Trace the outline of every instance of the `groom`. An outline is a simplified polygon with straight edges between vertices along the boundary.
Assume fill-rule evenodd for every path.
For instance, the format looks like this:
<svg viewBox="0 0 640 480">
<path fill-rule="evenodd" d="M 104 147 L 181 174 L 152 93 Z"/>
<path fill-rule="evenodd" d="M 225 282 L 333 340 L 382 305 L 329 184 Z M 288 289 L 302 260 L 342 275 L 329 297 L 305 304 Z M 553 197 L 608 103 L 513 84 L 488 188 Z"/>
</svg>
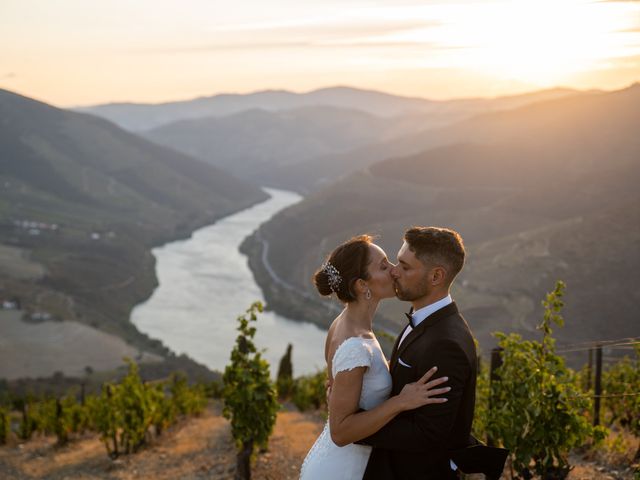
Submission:
<svg viewBox="0 0 640 480">
<path fill-rule="evenodd" d="M 413 227 L 405 232 L 403 244 L 398 254 L 398 264 L 392 270 L 397 298 L 412 302 L 411 314 L 407 314 L 410 321 L 398 337 L 394 346 L 389 366 L 393 381 L 391 396 L 399 394 L 405 384 L 415 382 L 433 366 L 439 367 L 435 377 L 447 376 L 451 391 L 446 395 L 448 402 L 429 405 L 399 415 L 377 432 L 359 443 L 374 446 L 364 476 L 364 480 L 417 479 L 445 480 L 458 478 L 458 470 L 467 473 L 484 472 L 488 478 L 499 479 L 508 451 L 482 446 L 470 434 L 474 411 L 477 368 L 477 356 L 473 336 L 450 294 L 451 285 L 464 265 L 465 251 L 460 235 L 453 230 L 433 227 Z"/>
</svg>

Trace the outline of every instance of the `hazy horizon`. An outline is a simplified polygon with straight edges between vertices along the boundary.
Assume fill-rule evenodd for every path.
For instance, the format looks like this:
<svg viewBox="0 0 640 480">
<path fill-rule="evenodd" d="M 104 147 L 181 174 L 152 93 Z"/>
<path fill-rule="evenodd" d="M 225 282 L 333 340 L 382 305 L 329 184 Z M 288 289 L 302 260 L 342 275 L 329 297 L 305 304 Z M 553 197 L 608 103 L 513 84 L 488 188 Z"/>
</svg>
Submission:
<svg viewBox="0 0 640 480">
<path fill-rule="evenodd" d="M 216 0 L 113 2 L 95 4 L 74 0 L 56 2 L 6 0 L 0 3 L 2 53 L 0 57 L 0 87 L 62 107 L 117 103 L 161 103 L 226 93 L 244 94 L 264 90 L 308 91 L 340 85 L 404 96 L 437 99 L 504 96 L 557 87 L 617 90 L 640 79 L 640 2 L 618 1 L 566 0 L 562 2 L 521 0 L 517 2 L 460 0 L 444 2 L 375 2 L 368 0 L 294 2 L 290 0 L 223 2 Z"/>
<path fill-rule="evenodd" d="M 102 105 L 130 104 L 151 105 L 157 105 L 181 102 L 186 102 L 203 98 L 209 98 L 224 95 L 248 95 L 272 92 L 276 92 L 291 93 L 301 95 L 311 93 L 315 91 L 343 88 L 392 95 L 400 97 L 439 101 L 474 99 L 484 98 L 485 99 L 497 98 L 505 96 L 513 96 L 524 95 L 536 92 L 548 90 L 553 90 L 572 89 L 578 91 L 596 91 L 611 92 L 627 88 L 636 83 L 640 83 L 640 77 L 636 80 L 616 88 L 606 89 L 602 88 L 582 89 L 562 85 L 531 89 L 527 89 L 503 95 L 471 96 L 456 96 L 445 98 L 436 98 L 425 96 L 408 95 L 398 94 L 378 89 L 374 89 L 351 85 L 329 85 L 307 90 L 302 90 L 269 88 L 250 90 L 245 92 L 223 91 L 200 95 L 192 97 L 178 98 L 169 98 L 151 102 L 135 101 L 110 101 L 99 103 L 58 105 L 41 98 L 34 97 L 27 92 L 23 92 L 7 88 L 0 84 L 0 88 L 4 89 L 31 99 L 52 105 L 58 108 L 68 109 L 92 107 Z"/>
</svg>

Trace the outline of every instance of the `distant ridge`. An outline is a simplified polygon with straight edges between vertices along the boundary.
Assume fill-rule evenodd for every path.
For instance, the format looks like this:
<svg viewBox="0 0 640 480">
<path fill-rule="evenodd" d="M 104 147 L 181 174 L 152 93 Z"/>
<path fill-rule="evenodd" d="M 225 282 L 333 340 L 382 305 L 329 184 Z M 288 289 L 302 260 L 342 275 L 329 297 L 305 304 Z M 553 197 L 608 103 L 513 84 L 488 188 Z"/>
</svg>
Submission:
<svg viewBox="0 0 640 480">
<path fill-rule="evenodd" d="M 517 108 L 536 102 L 581 95 L 570 89 L 555 89 L 492 99 L 466 99 L 436 102 L 344 87 L 335 87 L 299 94 L 280 91 L 267 91 L 246 95 L 221 95 L 198 100 L 154 106 L 137 105 L 131 108 L 101 107 L 94 112 L 114 120 L 119 118 L 129 126 L 162 123 L 159 127 L 137 132 L 147 139 L 182 152 L 228 171 L 239 177 L 267 186 L 289 189 L 305 194 L 331 182 L 340 176 L 390 156 L 414 153 L 426 147 L 423 139 L 432 138 L 434 129 L 445 127 L 481 114 Z M 405 112 L 391 117 L 375 113 L 391 109 Z M 213 113 L 234 112 L 222 115 Z"/>
<path fill-rule="evenodd" d="M 366 90 L 343 86 L 338 86 L 319 89 L 304 93 L 296 93 L 284 90 L 267 90 L 244 94 L 223 94 L 201 97 L 189 100 L 152 104 L 124 103 L 114 103 L 74 108 L 74 110 L 93 114 L 104 117 L 128 130 L 135 131 L 143 131 L 180 120 L 207 117 L 220 117 L 252 109 L 262 109 L 272 111 L 286 110 L 312 106 L 328 106 L 359 110 L 376 116 L 389 117 L 418 113 L 438 112 L 443 115 L 449 107 L 479 110 L 496 99 L 468 99 L 437 101 L 423 98 L 399 96 L 372 90 Z M 549 98 L 575 93 L 574 90 L 560 88 L 504 97 L 504 101 L 510 103 L 524 101 L 529 95 L 542 96 Z"/>
</svg>

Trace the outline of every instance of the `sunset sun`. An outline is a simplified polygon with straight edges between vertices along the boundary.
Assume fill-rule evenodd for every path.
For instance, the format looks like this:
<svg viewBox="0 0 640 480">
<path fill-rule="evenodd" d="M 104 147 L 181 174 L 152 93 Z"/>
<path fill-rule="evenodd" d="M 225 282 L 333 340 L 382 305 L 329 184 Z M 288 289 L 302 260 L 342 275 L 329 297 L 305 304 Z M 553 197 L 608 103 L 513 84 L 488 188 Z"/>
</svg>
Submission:
<svg viewBox="0 0 640 480">
<path fill-rule="evenodd" d="M 637 55 L 640 51 L 637 46 L 629 46 L 634 18 L 629 9 L 634 7 L 619 3 L 590 3 L 571 1 L 528 1 L 483 5 L 481 9 L 476 6 L 456 10 L 455 19 L 441 27 L 441 42 L 451 48 L 461 48 L 459 60 L 468 66 L 492 75 L 540 84 L 549 84 L 565 82 L 575 73 L 600 67 L 611 58 Z"/>
</svg>

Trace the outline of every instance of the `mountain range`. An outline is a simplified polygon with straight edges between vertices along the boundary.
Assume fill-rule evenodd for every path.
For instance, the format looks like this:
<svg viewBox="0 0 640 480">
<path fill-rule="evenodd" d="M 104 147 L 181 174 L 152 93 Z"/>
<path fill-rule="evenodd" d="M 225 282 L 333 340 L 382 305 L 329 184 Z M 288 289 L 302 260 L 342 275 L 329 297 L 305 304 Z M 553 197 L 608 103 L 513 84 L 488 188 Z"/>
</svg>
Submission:
<svg viewBox="0 0 640 480">
<path fill-rule="evenodd" d="M 568 284 L 565 309 L 566 327 L 556 332 L 563 343 L 637 336 L 636 306 L 640 300 L 636 284 L 640 279 L 640 192 L 636 186 L 640 178 L 640 136 L 636 135 L 640 119 L 640 84 L 619 91 L 586 93 L 536 103 L 507 111 L 489 113 L 413 136 L 415 143 L 427 147 L 413 155 L 390 158 L 367 166 L 306 197 L 304 201 L 280 213 L 245 242 L 244 249 L 251 254 L 253 267 L 259 271 L 262 241 L 269 245 L 268 261 L 275 272 L 311 298 L 314 294 L 309 278 L 332 247 L 358 233 L 369 232 L 380 235 L 379 242 L 394 261 L 404 230 L 411 225 L 435 225 L 452 227 L 462 234 L 468 250 L 468 262 L 453 291 L 485 352 L 496 344 L 490 333 L 497 330 L 520 332 L 527 337 L 534 337 L 542 314 L 540 301 L 559 278 Z M 305 313 L 305 306 L 318 304 L 310 301 L 278 303 L 278 296 L 291 296 L 291 292 L 278 292 L 263 273 L 255 274 L 277 308 L 302 318 L 306 315 L 326 324 L 331 318 L 325 307 L 316 307 L 313 314 Z M 380 308 L 382 324 L 396 331 L 403 319 L 401 302 L 389 301 Z"/>
<path fill-rule="evenodd" d="M 303 94 L 288 92 L 261 92 L 245 95 L 221 95 L 189 101 L 155 105 L 105 105 L 80 109 L 104 117 L 157 143 L 174 148 L 262 185 L 280 187 L 306 193 L 376 160 L 383 160 L 382 155 L 411 153 L 418 150 L 411 136 L 420 138 L 425 130 L 446 125 L 478 114 L 509 109 L 539 101 L 576 95 L 581 92 L 559 88 L 519 95 L 486 99 L 464 99 L 440 101 L 395 96 L 378 92 L 336 86 Z"/>
<path fill-rule="evenodd" d="M 444 101 L 398 96 L 376 91 L 347 87 L 329 87 L 305 93 L 296 93 L 288 91 L 269 90 L 246 94 L 221 94 L 189 100 L 155 104 L 115 103 L 74 108 L 77 111 L 90 113 L 107 119 L 130 131 L 144 131 L 181 120 L 210 117 L 221 117 L 256 109 L 271 111 L 279 111 L 321 106 L 355 110 L 382 117 L 391 117 L 419 113 L 432 116 L 436 122 L 443 123 L 486 110 L 492 105 L 499 109 L 513 108 L 526 103 L 573 94 L 575 90 L 564 88 L 558 88 L 492 99 L 478 98 L 459 99 Z"/>
</svg>

